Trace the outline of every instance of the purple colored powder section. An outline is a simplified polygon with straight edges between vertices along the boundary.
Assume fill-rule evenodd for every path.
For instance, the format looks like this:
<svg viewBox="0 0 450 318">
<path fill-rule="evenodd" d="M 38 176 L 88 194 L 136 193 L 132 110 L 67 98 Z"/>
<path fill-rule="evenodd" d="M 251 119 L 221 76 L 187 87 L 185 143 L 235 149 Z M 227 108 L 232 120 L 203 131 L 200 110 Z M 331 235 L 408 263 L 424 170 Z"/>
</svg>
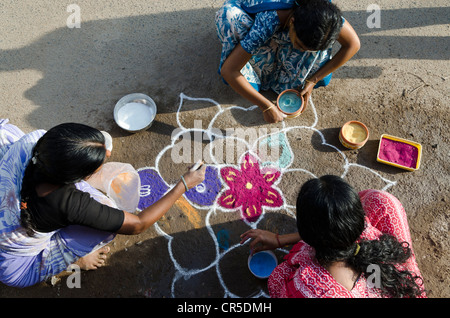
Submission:
<svg viewBox="0 0 450 318">
<path fill-rule="evenodd" d="M 382 138 L 381 140 L 379 158 L 386 161 L 410 168 L 416 168 L 417 164 L 418 154 L 418 148 L 412 145 L 402 142 L 393 140 L 386 138 Z"/>
<path fill-rule="evenodd" d="M 195 203 L 204 206 L 208 206 L 213 204 L 222 186 L 218 175 L 218 171 L 215 167 L 207 166 L 205 173 L 205 178 L 203 182 L 197 186 L 189 190 L 185 194 L 186 198 Z"/>
<path fill-rule="evenodd" d="M 158 200 L 162 198 L 169 188 L 157 171 L 151 168 L 143 169 L 138 172 L 141 180 L 140 200 L 138 205 L 138 209 L 142 210 L 158 201 Z M 222 186 L 218 174 L 218 170 L 208 165 L 205 172 L 205 180 L 200 184 L 186 192 L 185 195 L 191 202 L 204 206 L 208 206 L 213 204 Z"/>
<path fill-rule="evenodd" d="M 139 200 L 138 208 L 142 210 L 158 201 L 166 192 L 169 188 L 160 176 L 158 172 L 151 168 L 138 171 L 141 181 L 140 202 Z"/>
</svg>

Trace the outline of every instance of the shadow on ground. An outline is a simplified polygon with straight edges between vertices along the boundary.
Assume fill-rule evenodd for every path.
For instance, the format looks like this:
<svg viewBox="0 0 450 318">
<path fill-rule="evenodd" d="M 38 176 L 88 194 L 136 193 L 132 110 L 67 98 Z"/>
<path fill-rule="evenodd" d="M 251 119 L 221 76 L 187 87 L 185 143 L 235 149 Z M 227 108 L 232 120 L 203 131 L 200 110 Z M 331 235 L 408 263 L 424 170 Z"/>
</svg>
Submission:
<svg viewBox="0 0 450 318">
<path fill-rule="evenodd" d="M 52 118 L 46 118 L 45 122 L 55 124 L 66 121 L 79 121 L 110 131 L 114 125 L 112 111 L 117 100 L 130 92 L 142 92 L 151 96 L 158 106 L 158 114 L 176 112 L 180 91 L 192 96 L 214 98 L 225 104 L 240 100 L 220 79 L 217 70 L 220 53 L 220 45 L 216 35 L 214 20 L 215 9 L 200 9 L 112 19 L 82 22 L 80 29 L 63 27 L 45 35 L 28 46 L 13 50 L 3 50 L 0 54 L 0 71 L 36 70 L 42 73 L 42 79 L 33 87 L 24 93 L 26 97 L 39 107 L 26 118 L 31 125 L 45 129 L 51 128 L 42 126 L 42 117 L 51 114 Z M 362 11 L 344 12 L 344 16 L 354 27 L 361 39 L 362 49 L 353 59 L 381 59 L 390 58 L 447 60 L 450 42 L 450 37 L 418 36 L 411 35 L 399 36 L 378 35 L 377 31 L 386 31 L 447 24 L 450 8 L 442 8 L 418 8 L 387 10 L 382 11 L 381 29 L 369 29 L 366 24 L 369 13 Z M 383 70 L 381 66 L 345 66 L 334 74 L 336 78 L 377 78 Z M 80 114 L 79 108 L 87 110 Z"/>
<path fill-rule="evenodd" d="M 240 245 L 239 235 L 250 228 L 242 220 L 228 221 L 207 227 L 171 233 L 170 239 L 156 234 L 155 227 L 138 236 L 119 236 L 111 243 L 112 253 L 106 266 L 95 271 L 81 272 L 80 288 L 69 288 L 70 284 L 76 282 L 72 272 L 66 272 L 58 276 L 61 280 L 52 286 L 50 281 L 22 289 L 11 288 L 0 284 L 0 297 L 113 297 L 190 298 L 194 297 L 209 298 L 223 298 L 226 294 L 241 297 L 261 296 L 261 292 L 267 295 L 267 281 L 254 277 L 249 270 L 247 264 L 249 249 L 248 244 Z M 258 227 L 285 233 L 295 230 L 295 219 L 278 213 L 267 213 Z M 169 231 L 171 226 L 176 223 L 188 222 L 185 216 L 172 213 L 173 218 L 161 220 L 158 224 Z M 275 251 L 279 261 L 281 261 L 286 252 Z"/>
</svg>

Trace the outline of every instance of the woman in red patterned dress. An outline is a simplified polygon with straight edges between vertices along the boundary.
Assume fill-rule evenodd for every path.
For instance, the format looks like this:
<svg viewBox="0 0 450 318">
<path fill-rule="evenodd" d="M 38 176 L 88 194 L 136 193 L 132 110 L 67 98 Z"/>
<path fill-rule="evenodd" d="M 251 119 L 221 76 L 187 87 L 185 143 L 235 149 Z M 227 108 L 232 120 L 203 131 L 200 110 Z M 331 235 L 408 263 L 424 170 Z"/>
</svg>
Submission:
<svg viewBox="0 0 450 318">
<path fill-rule="evenodd" d="M 270 297 L 304 297 L 308 298 L 333 297 L 426 297 L 420 272 L 414 256 L 410 234 L 405 212 L 397 198 L 387 192 L 375 190 L 366 190 L 358 193 L 340 177 L 332 176 L 324 176 L 306 182 L 301 188 L 297 201 L 297 219 L 298 233 L 280 235 L 257 229 L 248 231 L 241 235 L 242 243 L 252 238 L 250 246 L 253 252 L 277 248 L 289 244 L 295 244 L 283 261 L 273 272 L 268 281 Z"/>
</svg>

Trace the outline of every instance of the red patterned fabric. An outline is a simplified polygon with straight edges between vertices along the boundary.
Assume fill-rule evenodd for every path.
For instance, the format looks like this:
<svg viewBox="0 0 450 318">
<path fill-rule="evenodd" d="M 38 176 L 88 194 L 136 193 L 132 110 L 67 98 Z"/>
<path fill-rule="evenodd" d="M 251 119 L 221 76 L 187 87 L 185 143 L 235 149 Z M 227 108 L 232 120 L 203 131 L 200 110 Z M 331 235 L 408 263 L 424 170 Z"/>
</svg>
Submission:
<svg viewBox="0 0 450 318">
<path fill-rule="evenodd" d="M 276 298 L 362 298 L 382 297 L 376 289 L 371 286 L 362 274 L 351 291 L 348 290 L 336 281 L 326 269 L 317 263 L 314 256 L 314 249 L 305 242 L 301 241 L 294 246 L 286 257 L 284 262 L 277 266 L 268 280 L 269 293 L 271 297 Z M 382 233 L 393 234 L 399 241 L 406 241 L 412 246 L 409 228 L 404 208 L 397 198 L 387 192 L 376 190 L 365 190 L 359 193 L 362 205 L 366 214 L 366 225 L 360 239 L 373 240 L 379 238 Z M 421 277 L 414 253 L 402 267 Z M 425 292 L 421 295 L 426 298 Z"/>
</svg>

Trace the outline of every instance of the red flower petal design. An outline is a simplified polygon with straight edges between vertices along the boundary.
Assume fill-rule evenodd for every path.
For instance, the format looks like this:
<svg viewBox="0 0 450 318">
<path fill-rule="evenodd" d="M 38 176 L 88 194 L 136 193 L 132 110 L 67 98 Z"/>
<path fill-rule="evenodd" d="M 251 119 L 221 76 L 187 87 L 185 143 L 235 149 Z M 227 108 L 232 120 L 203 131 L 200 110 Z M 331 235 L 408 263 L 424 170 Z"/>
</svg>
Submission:
<svg viewBox="0 0 450 318">
<path fill-rule="evenodd" d="M 251 222 L 255 221 L 260 217 L 264 206 L 273 207 L 280 207 L 283 203 L 283 199 L 279 191 L 271 187 L 281 175 L 280 171 L 275 168 L 269 167 L 260 168 L 259 159 L 249 153 L 246 153 L 241 163 L 240 170 L 230 167 L 223 167 L 220 172 L 222 178 L 228 187 L 219 198 L 218 202 L 221 207 L 227 209 L 233 209 L 240 208 L 242 217 Z"/>
</svg>

